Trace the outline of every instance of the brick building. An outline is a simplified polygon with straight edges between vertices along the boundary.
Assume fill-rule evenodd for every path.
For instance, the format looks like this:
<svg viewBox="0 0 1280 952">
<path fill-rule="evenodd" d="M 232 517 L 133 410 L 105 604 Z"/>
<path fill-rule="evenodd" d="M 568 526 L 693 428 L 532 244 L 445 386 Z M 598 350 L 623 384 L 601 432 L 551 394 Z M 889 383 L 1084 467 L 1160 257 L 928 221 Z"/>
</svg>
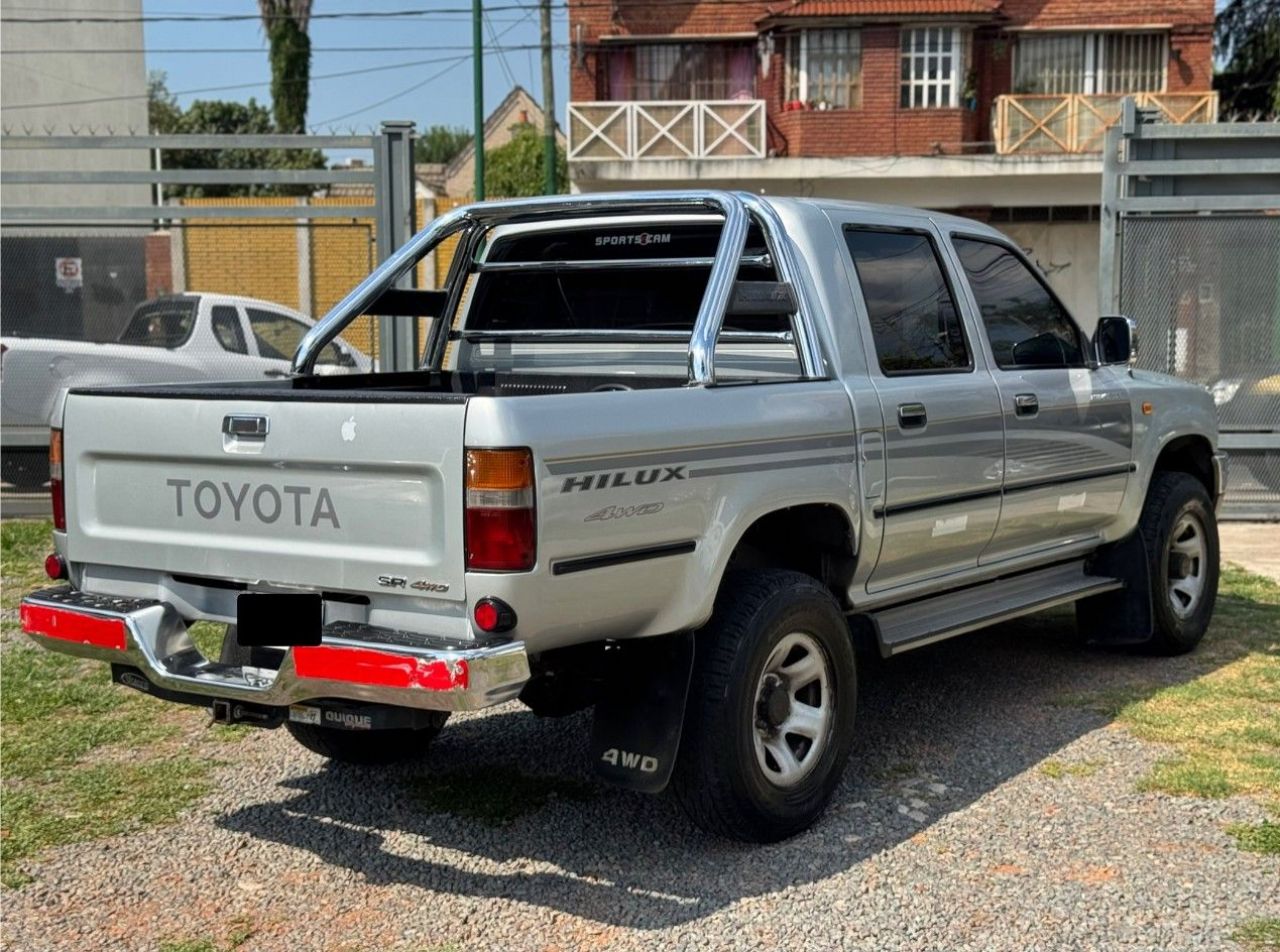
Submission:
<svg viewBox="0 0 1280 952">
<path fill-rule="evenodd" d="M 1213 0 L 607 0 L 569 0 L 571 59 L 569 146 L 571 177 L 579 190 L 671 187 L 691 184 L 921 205 L 988 219 L 1029 249 L 1086 323 L 1096 314 L 1097 223 L 1103 135 L 1129 94 L 1173 122 L 1212 121 L 1217 100 L 1211 91 Z"/>
</svg>

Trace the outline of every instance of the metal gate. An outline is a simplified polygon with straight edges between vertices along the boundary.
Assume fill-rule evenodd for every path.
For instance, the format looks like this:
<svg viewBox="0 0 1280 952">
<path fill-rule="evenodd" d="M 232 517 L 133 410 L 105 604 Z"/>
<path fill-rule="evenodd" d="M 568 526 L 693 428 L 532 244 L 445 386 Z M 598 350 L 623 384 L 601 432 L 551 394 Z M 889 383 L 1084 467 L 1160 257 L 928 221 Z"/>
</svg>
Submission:
<svg viewBox="0 0 1280 952">
<path fill-rule="evenodd" d="M 2 328 L 8 347 L 3 367 L 3 454 L 6 489 L 38 487 L 45 479 L 49 392 L 69 386 L 171 380 L 242 379 L 282 373 L 309 321 L 317 320 L 414 232 L 418 215 L 412 167 L 413 123 L 389 122 L 373 135 L 0 136 L 3 153 L 4 220 L 0 233 Z M 410 369 L 417 364 L 419 321 L 371 315 L 355 321 L 334 350 L 332 371 Z M 345 168 L 281 168 L 281 150 L 341 150 L 369 157 Z M 205 153 L 233 149 L 242 165 L 261 160 L 260 167 L 184 169 L 163 168 L 168 150 Z M 178 186 L 210 193 L 240 185 L 277 193 L 247 197 L 172 197 Z M 192 301 L 203 301 L 210 334 L 193 334 Z M 434 262 L 426 262 L 404 282 L 434 286 Z M 137 344 L 137 360 L 120 360 L 100 344 Z M 215 300 L 221 310 L 208 318 Z"/>
<path fill-rule="evenodd" d="M 1222 445 L 1232 457 L 1223 514 L 1225 518 L 1280 519 L 1280 123 L 1171 126 L 1152 122 L 1129 103 L 1120 125 L 1109 134 L 1105 155 L 1100 294 L 1101 313 L 1124 313 L 1138 323 L 1139 367 L 1197 382 L 1211 391 L 1219 411 Z"/>
</svg>

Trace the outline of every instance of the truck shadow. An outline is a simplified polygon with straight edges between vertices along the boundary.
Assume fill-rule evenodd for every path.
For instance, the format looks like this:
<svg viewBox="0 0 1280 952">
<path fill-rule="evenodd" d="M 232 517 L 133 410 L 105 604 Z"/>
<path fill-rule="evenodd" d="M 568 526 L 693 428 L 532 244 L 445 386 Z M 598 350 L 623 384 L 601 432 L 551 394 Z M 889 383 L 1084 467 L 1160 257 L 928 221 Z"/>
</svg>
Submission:
<svg viewBox="0 0 1280 952">
<path fill-rule="evenodd" d="M 688 823 L 671 797 L 633 795 L 594 782 L 587 764 L 588 716 L 543 721 L 515 705 L 450 722 L 423 763 L 382 771 L 331 766 L 281 783 L 291 795 L 243 807 L 217 820 L 220 827 L 313 852 L 326 862 L 355 872 L 372 884 L 406 884 L 434 892 L 522 901 L 614 926 L 655 929 L 694 921 L 741 900 L 839 874 L 922 832 L 1111 719 L 1115 705 L 1200 676 L 1244 653 L 1244 645 L 1230 638 L 1189 657 L 1165 659 L 1079 647 L 1072 614 L 1059 612 L 1021 620 L 914 652 L 889 662 L 861 658 L 858 736 L 848 770 L 827 814 L 807 833 L 777 845 L 749 846 L 707 838 Z M 490 792 L 507 805 L 485 812 Z"/>
</svg>

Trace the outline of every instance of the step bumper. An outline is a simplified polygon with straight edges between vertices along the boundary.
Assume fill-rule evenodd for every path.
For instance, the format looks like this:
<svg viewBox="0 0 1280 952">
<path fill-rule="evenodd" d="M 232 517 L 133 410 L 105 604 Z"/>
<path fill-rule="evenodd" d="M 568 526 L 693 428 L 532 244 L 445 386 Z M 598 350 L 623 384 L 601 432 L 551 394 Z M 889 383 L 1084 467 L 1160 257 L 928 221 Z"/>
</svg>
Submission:
<svg viewBox="0 0 1280 952">
<path fill-rule="evenodd" d="M 60 587 L 33 592 L 22 600 L 20 612 L 23 631 L 45 648 L 74 656 L 136 667 L 156 686 L 169 691 L 281 707 L 309 700 L 331 698 L 441 711 L 478 710 L 515 698 L 529 677 L 529 664 L 523 642 L 506 640 L 471 643 L 345 622 L 325 624 L 321 645 L 287 648 L 279 670 L 207 661 L 193 644 L 186 624 L 173 607 L 161 601 L 96 595 Z"/>
</svg>

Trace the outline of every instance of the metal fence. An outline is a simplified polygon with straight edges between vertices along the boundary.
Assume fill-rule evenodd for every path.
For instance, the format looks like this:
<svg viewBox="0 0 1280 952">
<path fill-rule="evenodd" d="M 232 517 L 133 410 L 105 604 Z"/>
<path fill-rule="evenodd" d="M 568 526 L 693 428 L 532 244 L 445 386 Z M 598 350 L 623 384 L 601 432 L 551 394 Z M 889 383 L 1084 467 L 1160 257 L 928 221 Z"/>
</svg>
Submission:
<svg viewBox="0 0 1280 952">
<path fill-rule="evenodd" d="M 1232 124 L 1177 127 L 1153 122 L 1130 104 L 1120 126 L 1110 134 L 1104 158 L 1103 230 L 1101 256 L 1101 313 L 1123 313 L 1137 321 L 1139 336 L 1138 366 L 1193 381 L 1210 390 L 1218 407 L 1223 446 L 1232 456 L 1224 516 L 1240 518 L 1280 518 L 1280 124 Z"/>
<path fill-rule="evenodd" d="M 5 488 L 38 486 L 47 476 L 44 452 L 50 410 L 68 386 L 237 379 L 284 375 L 301 335 L 406 239 L 432 209 L 414 199 L 411 123 L 387 123 L 373 136 L 3 136 L 5 215 L 0 232 L 0 322 L 7 347 L 1 367 Z M 421 326 L 415 321 L 383 316 L 358 318 L 320 361 L 320 372 L 408 369 L 416 363 Z M 194 149 L 318 149 L 361 150 L 372 157 L 363 167 L 327 169 L 164 169 L 160 151 Z M 246 185 L 279 187 L 292 195 L 163 200 L 162 189 L 173 186 Z M 404 283 L 434 286 L 435 261 L 426 261 Z"/>
</svg>

